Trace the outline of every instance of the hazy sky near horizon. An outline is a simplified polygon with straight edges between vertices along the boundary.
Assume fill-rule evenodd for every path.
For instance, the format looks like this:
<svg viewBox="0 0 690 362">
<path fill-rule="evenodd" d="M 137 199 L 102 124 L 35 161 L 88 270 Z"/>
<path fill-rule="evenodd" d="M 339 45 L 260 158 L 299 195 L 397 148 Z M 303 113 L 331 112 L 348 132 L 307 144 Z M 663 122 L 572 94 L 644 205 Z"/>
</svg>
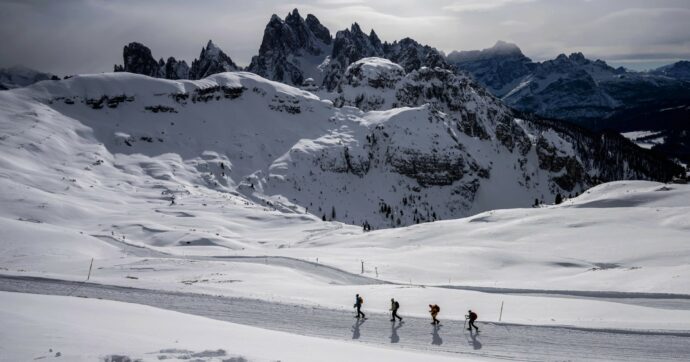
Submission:
<svg viewBox="0 0 690 362">
<path fill-rule="evenodd" d="M 263 0 L 250 1 L 231 0 L 184 1 L 180 0 L 0 0 L 0 33 L 3 39 L 0 68 L 18 64 L 60 75 L 111 71 L 114 63 L 122 64 L 122 46 L 134 40 L 149 46 L 155 58 L 173 56 L 191 63 L 209 39 L 213 39 L 236 63 L 246 66 L 258 51 L 266 24 L 273 13 L 283 17 L 294 8 L 298 8 L 303 17 L 312 12 L 333 34 L 357 22 L 367 33 L 372 27 L 383 41 L 391 41 L 409 37 L 443 51 L 482 49 L 492 46 L 498 39 L 517 43 L 525 54 L 535 60 L 549 59 L 559 54 L 580 51 L 590 58 L 601 58 L 616 66 L 621 65 L 636 69 L 647 69 L 682 59 L 690 59 L 690 0 L 684 0 L 408 0 L 315 0 L 298 2 Z"/>
</svg>

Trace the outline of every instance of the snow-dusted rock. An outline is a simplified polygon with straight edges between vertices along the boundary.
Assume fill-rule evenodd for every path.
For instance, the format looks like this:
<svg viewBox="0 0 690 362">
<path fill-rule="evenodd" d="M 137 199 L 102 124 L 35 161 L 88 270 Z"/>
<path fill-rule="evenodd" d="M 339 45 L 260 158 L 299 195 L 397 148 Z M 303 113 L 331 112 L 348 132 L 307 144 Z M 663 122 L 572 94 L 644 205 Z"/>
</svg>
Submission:
<svg viewBox="0 0 690 362">
<path fill-rule="evenodd" d="M 661 67 L 656 69 L 651 73 L 662 75 L 679 80 L 690 81 L 690 61 L 679 61 L 672 64 Z"/>
<path fill-rule="evenodd" d="M 169 57 L 164 67 L 164 74 L 166 79 L 189 79 L 189 67 L 184 60 L 177 61 L 174 57 Z"/>
<path fill-rule="evenodd" d="M 227 55 L 216 45 L 210 39 L 205 47 L 202 49 L 199 58 L 194 60 L 189 71 L 189 79 L 202 79 L 214 74 L 239 70 L 239 67 L 233 62 L 231 58 Z"/>
<path fill-rule="evenodd" d="M 301 85 L 306 78 L 311 78 L 320 85 L 322 78 L 322 69 L 319 67 L 330 53 L 332 46 L 332 40 L 329 30 L 323 26 L 315 16 L 308 14 L 306 20 L 302 18 L 296 8 L 283 20 L 274 13 L 266 27 L 258 55 L 253 57 L 247 70 L 267 78 L 293 85 Z"/>
</svg>

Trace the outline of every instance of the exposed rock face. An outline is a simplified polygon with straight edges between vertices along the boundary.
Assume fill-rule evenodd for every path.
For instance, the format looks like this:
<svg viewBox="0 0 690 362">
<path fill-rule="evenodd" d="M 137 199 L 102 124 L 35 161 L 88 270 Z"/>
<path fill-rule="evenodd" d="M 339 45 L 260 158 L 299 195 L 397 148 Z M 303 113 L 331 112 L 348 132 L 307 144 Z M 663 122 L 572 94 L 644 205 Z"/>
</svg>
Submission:
<svg viewBox="0 0 690 362">
<path fill-rule="evenodd" d="M 160 78 L 164 77 L 164 73 L 159 64 L 152 55 L 151 50 L 147 47 L 140 43 L 132 42 L 125 46 L 123 50 L 123 66 L 115 66 L 115 71 L 122 71 L 139 74 L 146 75 L 151 77 Z"/>
<path fill-rule="evenodd" d="M 134 42 L 125 46 L 123 51 L 124 65 L 114 65 L 114 72 L 128 72 L 145 75 L 156 78 L 177 79 L 201 79 L 213 74 L 229 71 L 235 71 L 239 69 L 229 56 L 228 56 L 210 40 L 202 50 L 199 59 L 194 59 L 191 70 L 184 60 L 178 60 L 173 57 L 169 57 L 166 62 L 162 57 L 158 62 L 153 56 L 150 49 L 142 44 Z"/>
<path fill-rule="evenodd" d="M 329 30 L 323 26 L 315 16 L 309 14 L 305 20 L 300 15 L 296 8 L 283 20 L 274 13 L 265 29 L 258 56 L 253 57 L 248 70 L 266 78 L 294 85 L 300 85 L 309 77 L 319 82 L 322 80 L 321 71 L 318 67 L 331 52 L 332 40 Z"/>
<path fill-rule="evenodd" d="M 202 79 L 211 75 L 219 73 L 239 70 L 239 68 L 232 60 L 229 56 L 228 56 L 210 40 L 209 40 L 206 47 L 202 48 L 199 58 L 194 60 L 189 71 L 189 79 Z"/>
<path fill-rule="evenodd" d="M 166 79 L 189 79 L 189 67 L 184 60 L 178 61 L 173 57 L 169 57 L 164 67 L 164 74 Z"/>
</svg>

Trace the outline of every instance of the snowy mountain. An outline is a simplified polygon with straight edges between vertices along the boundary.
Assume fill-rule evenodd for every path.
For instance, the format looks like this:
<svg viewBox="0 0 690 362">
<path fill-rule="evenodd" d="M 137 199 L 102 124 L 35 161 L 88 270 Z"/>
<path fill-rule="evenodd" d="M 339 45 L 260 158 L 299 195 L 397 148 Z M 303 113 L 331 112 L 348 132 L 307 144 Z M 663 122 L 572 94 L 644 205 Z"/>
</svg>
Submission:
<svg viewBox="0 0 690 362">
<path fill-rule="evenodd" d="M 655 69 L 650 73 L 662 75 L 679 80 L 690 81 L 690 61 L 678 61 L 678 62 L 665 66 Z"/>
<path fill-rule="evenodd" d="M 382 43 L 373 28 L 369 35 L 363 32 L 358 24 L 354 23 L 350 28 L 338 32 L 334 41 L 333 53 L 330 58 L 323 84 L 327 90 L 333 90 L 341 82 L 341 78 L 349 65 L 361 59 L 371 57 L 378 57 L 387 59 L 401 66 L 405 72 L 410 72 L 425 66 L 433 68 L 440 67 L 449 70 L 450 66 L 445 60 L 444 55 L 435 49 L 417 42 L 409 38 L 405 38 L 399 41 Z"/>
<path fill-rule="evenodd" d="M 490 50 L 444 54 L 408 38 L 388 44 L 355 24 L 334 36 L 310 14 L 304 20 L 296 9 L 284 19 L 272 17 L 250 69 L 263 75 L 243 71 L 210 40 L 189 68 L 184 60 L 155 58 L 146 46 L 134 42 L 124 48 L 124 62 L 114 73 L 78 75 L 0 92 L 0 321 L 0 360 L 129 361 L 381 361 L 524 360 L 679 361 L 690 354 L 690 185 L 666 182 L 685 171 L 655 151 L 672 149 L 677 153 L 690 151 L 689 106 L 683 99 L 682 66 L 665 68 L 668 74 L 634 73 L 584 58 L 580 53 L 534 64 L 513 45 L 500 42 Z M 632 128 L 630 132 L 598 131 L 531 112 L 580 118 L 612 112 L 605 124 Z M 429 326 L 429 302 L 442 306 L 442 326 Z M 366 318 L 353 318 L 353 296 L 364 296 Z M 391 297 L 400 302 L 404 323 L 390 320 Z M 469 309 L 479 313 L 479 329 L 466 331 L 466 314 Z M 638 130 L 661 118 L 655 129 Z"/>
<path fill-rule="evenodd" d="M 524 56 L 516 45 L 499 41 L 494 47 L 478 51 L 452 52 L 447 59 L 460 70 L 468 72 L 480 83 L 511 106 L 521 111 L 532 112 L 544 117 L 568 120 L 588 126 L 593 122 L 605 122 L 606 118 L 614 116 L 618 112 L 635 107 L 674 100 L 690 100 L 690 83 L 663 76 L 659 72 L 647 73 L 629 71 L 623 68 L 613 68 L 601 60 L 590 61 L 582 53 L 562 54 L 554 59 L 537 63 Z"/>
<path fill-rule="evenodd" d="M 602 181 L 618 179 L 667 179 L 677 172 L 674 167 L 610 135 L 589 134 L 575 129 L 558 129 L 536 120 L 519 119 L 498 100 L 468 79 L 447 70 L 423 68 L 403 76 L 400 67 L 384 59 L 376 58 L 354 63 L 346 72 L 348 81 L 338 102 L 351 103 L 345 88 L 354 91 L 381 86 L 386 103 L 367 101 L 369 113 L 353 107 L 336 107 L 310 93 L 248 73 L 222 73 L 197 81 L 170 81 L 123 73 L 76 77 L 63 81 L 37 85 L 10 95 L 31 102 L 50 114 L 52 124 L 46 126 L 75 132 L 69 144 L 82 144 L 98 151 L 68 149 L 58 152 L 103 160 L 116 172 L 121 167 L 181 186 L 167 188 L 168 197 L 182 197 L 187 184 L 240 195 L 285 212 L 300 213 L 357 224 L 367 221 L 374 227 L 389 227 L 459 217 L 499 207 L 531 206 L 535 199 L 550 201 L 558 194 L 578 193 Z M 119 164 L 117 155 L 128 155 L 134 169 Z M 88 136 L 81 136 L 83 126 L 93 130 Z"/>
<path fill-rule="evenodd" d="M 0 90 L 4 90 L 27 86 L 40 81 L 52 79 L 54 80 L 59 79 L 55 75 L 48 73 L 41 72 L 22 66 L 13 66 L 15 67 L 3 68 L 0 69 Z"/>
<path fill-rule="evenodd" d="M 499 41 L 492 47 L 484 50 L 464 51 L 454 51 L 447 55 L 448 62 L 454 65 L 458 68 L 469 73 L 479 82 L 495 95 L 501 97 L 507 93 L 515 86 L 518 81 L 532 72 L 537 65 L 527 58 L 515 44 Z"/>
<path fill-rule="evenodd" d="M 253 58 L 247 70 L 267 78 L 289 84 L 300 86 L 306 79 L 311 78 L 319 85 L 322 80 L 322 65 L 332 50 L 332 39 L 329 30 L 323 26 L 315 16 L 308 14 L 306 19 L 302 18 L 297 9 L 295 9 L 283 19 L 274 14 L 266 26 L 258 55 Z"/>
</svg>

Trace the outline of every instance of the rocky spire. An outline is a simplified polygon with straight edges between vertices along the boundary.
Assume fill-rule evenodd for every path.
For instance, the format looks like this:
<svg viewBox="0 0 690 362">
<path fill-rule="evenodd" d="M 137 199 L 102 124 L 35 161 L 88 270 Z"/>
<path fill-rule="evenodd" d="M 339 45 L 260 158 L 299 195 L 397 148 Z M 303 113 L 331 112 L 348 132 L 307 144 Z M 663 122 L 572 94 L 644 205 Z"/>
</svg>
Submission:
<svg viewBox="0 0 690 362">
<path fill-rule="evenodd" d="M 298 10 L 294 9 L 283 20 L 278 16 L 274 14 L 266 26 L 258 55 L 253 58 L 247 70 L 270 79 L 300 86 L 305 79 L 311 77 L 317 77 L 320 72 L 317 68 L 321 61 L 314 63 L 314 57 L 324 56 L 324 58 L 330 53 L 332 40 L 329 30 L 322 25 L 315 16 L 308 14 L 306 20 L 302 18 Z"/>
<path fill-rule="evenodd" d="M 206 47 L 202 48 L 199 58 L 193 61 L 189 74 L 189 79 L 202 79 L 211 75 L 224 72 L 239 70 L 239 67 L 234 63 L 230 57 L 226 54 L 210 40 L 209 40 Z"/>
<path fill-rule="evenodd" d="M 166 62 L 164 66 L 164 74 L 166 79 L 189 79 L 189 67 L 184 60 L 178 61 L 173 57 L 169 57 Z"/>
<path fill-rule="evenodd" d="M 145 75 L 158 78 L 163 77 L 163 73 L 159 64 L 152 55 L 151 50 L 142 44 L 137 42 L 131 42 L 123 48 L 123 66 L 115 66 L 115 71 L 122 71 Z"/>
</svg>

